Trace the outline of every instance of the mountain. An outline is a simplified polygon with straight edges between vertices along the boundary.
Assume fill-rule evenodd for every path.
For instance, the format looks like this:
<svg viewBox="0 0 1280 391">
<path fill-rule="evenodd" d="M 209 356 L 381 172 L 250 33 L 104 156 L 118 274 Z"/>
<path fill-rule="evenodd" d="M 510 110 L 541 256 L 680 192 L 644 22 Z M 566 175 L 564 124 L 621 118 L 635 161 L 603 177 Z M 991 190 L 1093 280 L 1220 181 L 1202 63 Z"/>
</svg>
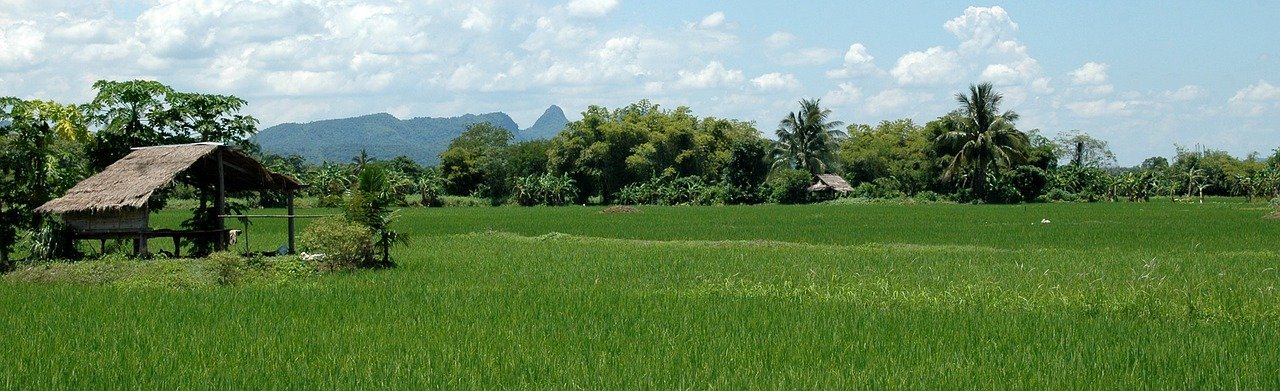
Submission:
<svg viewBox="0 0 1280 391">
<path fill-rule="evenodd" d="M 366 149 L 371 156 L 384 161 L 403 154 L 422 164 L 437 164 L 441 152 L 470 125 L 487 122 L 510 131 L 520 140 L 553 137 L 568 122 L 559 106 L 551 106 L 529 129 L 521 130 L 511 117 L 501 112 L 445 118 L 422 117 L 403 120 L 385 112 L 350 118 L 323 120 L 301 124 L 295 123 L 280 124 L 262 130 L 253 138 L 266 152 L 282 155 L 298 154 L 311 162 L 346 162 Z"/>
<path fill-rule="evenodd" d="M 569 122 L 562 109 L 558 106 L 552 105 L 538 118 L 532 126 L 517 133 L 516 136 L 517 141 L 521 141 L 539 139 L 550 139 L 564 129 L 565 125 Z"/>
</svg>

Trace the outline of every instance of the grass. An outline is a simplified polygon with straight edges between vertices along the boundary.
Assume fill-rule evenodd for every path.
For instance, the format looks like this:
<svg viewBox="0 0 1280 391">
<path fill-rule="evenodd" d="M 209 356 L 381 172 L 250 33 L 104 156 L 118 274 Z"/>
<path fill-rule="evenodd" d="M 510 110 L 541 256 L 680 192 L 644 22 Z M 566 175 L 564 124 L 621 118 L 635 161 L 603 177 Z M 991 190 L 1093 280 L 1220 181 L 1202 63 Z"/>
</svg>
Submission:
<svg viewBox="0 0 1280 391">
<path fill-rule="evenodd" d="M 403 210 L 396 226 L 414 237 L 413 245 L 395 250 L 399 269 L 311 276 L 293 283 L 183 286 L 23 282 L 10 273 L 0 283 L 0 388 L 823 388 L 1257 388 L 1280 389 L 1280 361 L 1273 352 L 1280 343 L 1280 261 L 1275 243 L 1280 221 L 1264 219 L 1265 206 L 1232 202 L 1189 204 L 1155 202 L 1144 204 L 1041 204 L 1021 206 L 919 205 L 839 205 L 728 207 L 640 207 L 638 213 L 604 214 L 599 207 L 531 208 L 444 208 Z M 268 248 L 282 241 L 283 221 L 262 220 L 249 227 L 252 242 Z M 159 225 L 183 219 L 182 211 L 154 216 Z"/>
</svg>

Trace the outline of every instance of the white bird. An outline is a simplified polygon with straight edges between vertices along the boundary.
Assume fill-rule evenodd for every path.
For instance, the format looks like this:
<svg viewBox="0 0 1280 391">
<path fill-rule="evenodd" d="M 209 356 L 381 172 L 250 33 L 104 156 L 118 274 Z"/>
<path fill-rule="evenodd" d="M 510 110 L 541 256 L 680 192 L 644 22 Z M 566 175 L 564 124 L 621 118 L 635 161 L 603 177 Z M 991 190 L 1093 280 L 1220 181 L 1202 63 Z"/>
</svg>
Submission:
<svg viewBox="0 0 1280 391">
<path fill-rule="evenodd" d="M 1041 224 L 1047 224 L 1051 223 L 1051 221 L 1047 219 L 1042 219 L 1041 222 Z"/>
</svg>

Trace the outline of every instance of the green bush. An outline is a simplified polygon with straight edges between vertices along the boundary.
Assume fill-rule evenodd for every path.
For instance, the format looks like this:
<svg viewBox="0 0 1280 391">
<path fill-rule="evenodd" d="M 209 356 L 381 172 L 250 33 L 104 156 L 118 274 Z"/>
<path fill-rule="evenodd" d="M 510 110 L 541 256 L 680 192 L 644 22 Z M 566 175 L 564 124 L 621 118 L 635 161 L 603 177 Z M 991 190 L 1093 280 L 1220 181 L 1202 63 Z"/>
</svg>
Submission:
<svg viewBox="0 0 1280 391">
<path fill-rule="evenodd" d="M 326 254 L 317 265 L 317 269 L 321 271 L 343 270 L 367 265 L 374 262 L 374 247 L 372 231 L 366 226 L 337 217 L 330 217 L 317 220 L 311 224 L 301 233 L 300 242 L 301 251 Z"/>
<path fill-rule="evenodd" d="M 916 193 L 912 198 L 918 201 L 925 202 L 933 202 L 944 201 L 945 197 L 935 192 L 926 190 Z"/>
<path fill-rule="evenodd" d="M 548 173 L 538 175 L 531 175 L 514 179 L 512 199 L 519 205 L 524 206 L 544 205 L 553 206 L 562 206 L 577 198 L 575 181 L 566 174 L 558 176 Z"/>
<path fill-rule="evenodd" d="M 652 178 L 645 182 L 637 182 L 624 187 L 618 194 L 618 202 L 624 204 L 671 205 L 709 205 L 724 204 L 730 195 L 730 191 L 722 185 L 708 184 L 701 178 L 696 176 L 676 177 L 663 176 Z"/>
<path fill-rule="evenodd" d="M 1031 202 L 1037 199 L 1045 190 L 1049 182 L 1049 178 L 1047 172 L 1037 167 L 1028 165 L 1019 165 L 1009 174 L 1008 181 L 1020 194 L 1023 201 L 1027 202 Z"/>
<path fill-rule="evenodd" d="M 766 183 L 768 198 L 769 202 L 784 204 L 793 204 L 806 202 L 808 197 L 807 188 L 811 183 L 813 177 L 808 171 L 795 169 L 775 171 Z"/>
<path fill-rule="evenodd" d="M 445 207 L 476 207 L 491 206 L 491 200 L 484 198 L 461 196 L 441 196 L 440 199 L 441 205 Z"/>
<path fill-rule="evenodd" d="M 216 282 L 220 285 L 234 285 L 240 282 L 248 265 L 246 261 L 239 255 L 229 252 L 224 251 L 211 254 L 208 258 L 209 261 L 208 266 Z"/>
</svg>

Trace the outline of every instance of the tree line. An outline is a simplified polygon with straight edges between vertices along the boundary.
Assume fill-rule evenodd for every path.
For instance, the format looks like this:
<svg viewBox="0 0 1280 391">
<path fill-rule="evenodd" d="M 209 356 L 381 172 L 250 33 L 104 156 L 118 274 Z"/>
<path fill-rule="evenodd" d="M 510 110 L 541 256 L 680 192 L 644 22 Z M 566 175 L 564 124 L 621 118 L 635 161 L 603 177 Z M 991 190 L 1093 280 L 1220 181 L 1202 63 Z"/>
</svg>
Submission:
<svg viewBox="0 0 1280 391">
<path fill-rule="evenodd" d="M 44 223 L 32 210 L 128 153 L 131 147 L 210 141 L 238 146 L 277 172 L 293 175 L 311 186 L 305 191 L 323 206 L 341 206 L 366 166 L 378 167 L 388 202 L 403 205 L 440 206 L 449 197 L 467 197 L 493 204 L 546 205 L 587 204 L 734 204 L 814 202 L 833 196 L 805 191 L 817 174 L 837 174 L 850 181 L 853 197 L 1004 203 L 1047 201 L 1144 201 L 1156 197 L 1187 199 L 1226 195 L 1266 200 L 1280 196 L 1280 148 L 1265 158 L 1256 152 L 1239 159 L 1223 151 L 1176 148 L 1173 158 L 1151 157 L 1137 167 L 1118 168 L 1106 142 L 1079 131 L 1066 132 L 1051 141 L 1037 130 L 1018 130 L 1016 111 L 1001 111 L 1003 97 L 986 82 L 955 95 L 956 108 L 920 126 L 910 119 L 887 120 L 876 124 L 842 124 L 816 99 L 801 100 L 797 111 L 785 114 L 774 131 L 776 140 L 765 138 L 753 122 L 694 115 L 689 107 L 664 108 L 646 100 L 613 109 L 592 105 L 552 139 L 515 142 L 511 131 L 484 122 L 468 127 L 440 156 L 439 165 L 425 167 L 404 156 L 380 162 L 363 153 L 346 162 L 311 163 L 296 155 L 281 156 L 263 152 L 251 140 L 259 121 L 239 112 L 248 102 L 233 96 L 182 92 L 155 81 L 96 81 L 94 99 L 84 105 L 0 97 L 0 252 L 5 259 L 23 232 L 39 232 Z M 157 193 L 153 200 L 157 211 L 170 196 L 196 197 L 198 189 L 176 186 Z M 253 201 L 266 207 L 284 203 L 280 195 L 260 194 Z"/>
<path fill-rule="evenodd" d="M 805 192 L 816 174 L 839 174 L 855 187 L 850 196 L 870 198 L 908 198 L 965 202 L 1006 203 L 1049 201 L 1145 201 L 1155 197 L 1197 200 L 1205 196 L 1244 196 L 1248 201 L 1280 197 L 1280 148 L 1265 158 L 1256 153 L 1238 159 L 1223 151 L 1176 148 L 1173 158 L 1151 157 L 1136 167 L 1119 167 L 1106 142 L 1074 129 L 1051 139 L 1034 130 L 1017 129 L 1018 113 L 1000 110 L 1004 97 L 984 82 L 955 95 L 956 109 L 922 125 L 908 119 L 888 120 L 875 124 L 842 124 L 817 100 L 800 100 L 799 110 L 786 114 L 775 130 L 776 141 L 765 138 L 752 122 L 697 116 L 687 106 L 668 110 L 646 100 L 613 109 L 592 105 L 552 139 L 514 142 L 510 131 L 484 123 L 471 126 L 443 152 L 438 166 L 422 167 L 405 157 L 374 163 L 366 156 L 357 156 L 348 164 L 307 165 L 300 157 L 267 157 L 279 169 L 293 172 L 313 184 L 313 196 L 337 200 L 360 165 L 373 163 L 387 167 L 404 203 L 420 193 L 423 205 L 439 205 L 443 196 L 469 196 L 498 204 L 541 205 L 585 204 L 716 204 L 791 203 L 821 201 L 833 195 Z"/>
</svg>

